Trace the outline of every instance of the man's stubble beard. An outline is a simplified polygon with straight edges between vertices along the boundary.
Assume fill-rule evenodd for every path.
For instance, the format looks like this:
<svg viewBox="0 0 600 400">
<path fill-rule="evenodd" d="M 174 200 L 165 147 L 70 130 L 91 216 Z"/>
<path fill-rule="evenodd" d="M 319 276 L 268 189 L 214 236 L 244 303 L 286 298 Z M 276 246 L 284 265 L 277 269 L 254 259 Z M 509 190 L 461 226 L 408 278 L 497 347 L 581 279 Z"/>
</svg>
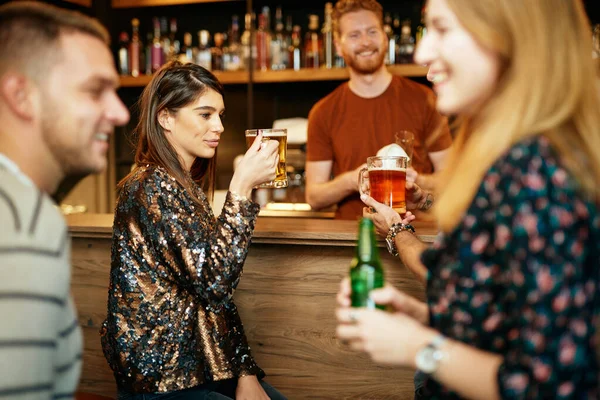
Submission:
<svg viewBox="0 0 600 400">
<path fill-rule="evenodd" d="M 345 61 L 349 68 L 350 68 L 358 74 L 367 75 L 373 74 L 377 71 L 384 65 L 386 52 L 384 51 L 378 51 L 378 58 L 370 65 L 365 66 L 361 66 L 359 61 L 355 60 L 357 56 L 344 57 Z"/>
</svg>

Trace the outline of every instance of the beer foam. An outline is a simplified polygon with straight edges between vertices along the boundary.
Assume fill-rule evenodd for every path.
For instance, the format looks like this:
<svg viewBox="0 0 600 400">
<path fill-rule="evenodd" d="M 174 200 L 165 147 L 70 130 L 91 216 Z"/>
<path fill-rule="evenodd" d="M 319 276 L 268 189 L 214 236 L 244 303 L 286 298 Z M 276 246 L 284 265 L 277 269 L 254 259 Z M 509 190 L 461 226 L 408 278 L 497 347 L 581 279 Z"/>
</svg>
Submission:
<svg viewBox="0 0 600 400">
<path fill-rule="evenodd" d="M 401 168 L 398 164 L 397 160 L 393 159 L 384 159 L 383 158 L 381 167 L 375 169 L 388 170 L 393 170 L 400 171 L 405 170 L 405 168 Z"/>
<path fill-rule="evenodd" d="M 376 155 L 379 156 L 399 156 L 408 158 L 410 161 L 410 159 L 407 154 L 401 146 L 395 143 L 393 143 L 386 146 L 385 146 L 378 151 Z"/>
</svg>

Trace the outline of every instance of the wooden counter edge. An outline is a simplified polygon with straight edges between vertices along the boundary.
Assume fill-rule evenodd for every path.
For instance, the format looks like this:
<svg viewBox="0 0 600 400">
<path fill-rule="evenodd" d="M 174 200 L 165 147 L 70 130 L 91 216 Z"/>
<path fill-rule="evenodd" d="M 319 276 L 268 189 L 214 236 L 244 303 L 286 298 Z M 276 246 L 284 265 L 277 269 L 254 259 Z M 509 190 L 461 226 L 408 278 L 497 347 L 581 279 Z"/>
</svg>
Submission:
<svg viewBox="0 0 600 400">
<path fill-rule="evenodd" d="M 354 246 L 356 241 L 356 221 L 343 221 L 323 219 L 297 218 L 282 218 L 274 217 L 264 218 L 258 217 L 252 243 L 260 243 L 334 246 Z M 110 239 L 112 235 L 113 214 L 75 214 L 66 216 L 67 221 L 71 235 L 75 238 L 98 239 Z M 433 241 L 437 233 L 435 227 L 432 223 L 416 223 L 418 237 L 423 241 L 429 243 Z M 380 246 L 384 245 L 383 241 L 380 241 Z"/>
</svg>

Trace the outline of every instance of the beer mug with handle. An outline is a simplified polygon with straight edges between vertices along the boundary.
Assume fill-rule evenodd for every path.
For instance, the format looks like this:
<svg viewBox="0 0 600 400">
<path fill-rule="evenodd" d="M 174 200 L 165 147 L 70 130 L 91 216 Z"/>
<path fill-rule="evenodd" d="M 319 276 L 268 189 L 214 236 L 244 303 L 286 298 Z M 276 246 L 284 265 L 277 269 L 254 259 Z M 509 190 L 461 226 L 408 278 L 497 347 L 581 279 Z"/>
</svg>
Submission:
<svg viewBox="0 0 600 400">
<path fill-rule="evenodd" d="M 279 144 L 278 152 L 279 154 L 279 162 L 276 168 L 276 178 L 272 181 L 259 185 L 258 188 L 284 188 L 288 187 L 288 181 L 286 167 L 287 137 L 287 129 L 250 129 L 245 131 L 246 143 L 248 149 L 251 146 L 256 138 L 259 132 L 262 133 L 262 141 L 264 142 L 270 140 L 277 140 Z"/>
<path fill-rule="evenodd" d="M 401 215 L 406 213 L 405 187 L 406 181 L 406 170 L 408 161 L 407 157 L 395 156 L 376 156 L 367 158 L 367 167 L 362 169 L 359 174 L 359 190 L 361 194 L 367 194 L 377 201 L 386 205 L 392 208 Z"/>
</svg>

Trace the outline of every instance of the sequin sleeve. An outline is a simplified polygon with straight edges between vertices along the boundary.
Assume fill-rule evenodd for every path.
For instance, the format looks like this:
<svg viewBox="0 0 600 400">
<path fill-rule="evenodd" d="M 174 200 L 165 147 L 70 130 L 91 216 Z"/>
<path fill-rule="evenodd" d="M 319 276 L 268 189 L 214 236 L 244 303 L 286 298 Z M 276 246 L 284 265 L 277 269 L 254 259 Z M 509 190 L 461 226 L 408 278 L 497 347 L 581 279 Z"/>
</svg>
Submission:
<svg viewBox="0 0 600 400">
<path fill-rule="evenodd" d="M 142 205 L 141 210 L 142 214 L 141 223 L 147 224 L 145 229 L 153 232 L 154 246 L 162 252 L 162 258 L 168 263 L 168 267 L 181 284 L 190 288 L 199 296 L 209 302 L 216 303 L 229 301 L 238 285 L 259 208 L 258 204 L 228 193 L 221 215 L 216 220 L 209 205 L 202 193 L 197 191 L 204 204 L 197 206 L 171 176 L 158 176 L 154 175 L 146 180 L 142 193 L 137 194 Z"/>
</svg>

